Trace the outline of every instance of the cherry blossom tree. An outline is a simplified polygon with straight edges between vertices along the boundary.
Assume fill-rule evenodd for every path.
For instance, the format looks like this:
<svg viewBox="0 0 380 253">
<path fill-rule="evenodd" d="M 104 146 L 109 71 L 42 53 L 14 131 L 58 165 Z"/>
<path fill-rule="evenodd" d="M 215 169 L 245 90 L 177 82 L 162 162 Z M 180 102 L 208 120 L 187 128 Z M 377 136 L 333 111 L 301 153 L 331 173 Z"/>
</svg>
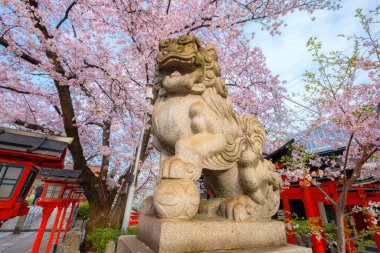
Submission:
<svg viewBox="0 0 380 253">
<path fill-rule="evenodd" d="M 370 11 L 367 15 L 363 14 L 363 10 L 358 9 L 355 16 L 359 19 L 363 31 L 361 36 L 341 36 L 353 41 L 352 52 L 348 54 L 337 50 L 325 55 L 322 51 L 322 44 L 315 38 L 310 38 L 307 45 L 318 67 L 315 72 L 308 71 L 305 73 L 306 89 L 305 99 L 313 111 L 314 120 L 304 137 L 293 149 L 293 158 L 287 161 L 288 169 L 284 172 L 288 180 L 306 182 L 319 188 L 328 200 L 336 207 L 337 225 L 337 236 L 338 252 L 346 253 L 345 222 L 345 210 L 348 192 L 352 187 L 357 179 L 371 177 L 380 178 L 380 79 L 379 24 L 380 5 L 376 10 Z M 322 127 L 326 132 L 335 133 L 333 137 L 329 134 L 313 140 L 320 145 L 326 145 L 334 149 L 344 146 L 345 150 L 341 156 L 334 159 L 318 156 L 315 152 L 311 153 L 303 147 L 315 131 Z M 332 180 L 339 179 L 343 184 L 342 191 L 337 199 L 334 199 L 322 189 L 316 179 L 323 176 L 329 176 Z M 310 172 L 311 167 L 321 167 L 323 164 L 326 168 L 315 173 Z M 379 218 L 374 214 L 372 223 L 376 226 Z M 352 170 L 352 175 L 348 177 L 348 170 Z M 372 203 L 372 206 L 377 207 L 378 203 Z M 342 160 L 338 164 L 337 160 Z"/>
<path fill-rule="evenodd" d="M 246 24 L 254 23 L 257 29 L 264 29 L 274 35 L 279 34 L 283 16 L 295 10 L 311 12 L 318 9 L 339 9 L 338 0 L 301 0 L 211 1 L 189 0 L 185 1 L 139 0 L 115 1 L 101 0 L 26 0 L 22 1 L 4 0 L 0 6 L 0 64 L 1 124 L 51 134 L 68 136 L 74 139 L 69 147 L 75 170 L 82 170 L 81 181 L 90 204 L 90 227 L 117 226 L 120 222 L 125 196 L 125 189 L 128 185 L 128 173 L 137 143 L 143 112 L 150 109 L 144 98 L 145 84 L 153 82 L 158 40 L 164 37 L 193 33 L 202 38 L 205 43 L 213 43 L 217 45 L 224 75 L 230 87 L 230 93 L 240 110 L 256 114 L 266 124 L 282 118 L 285 113 L 282 102 L 284 90 L 280 85 L 278 76 L 272 75 L 265 64 L 265 57 L 259 48 L 251 46 L 255 30 L 248 33 L 243 30 Z M 144 134 L 143 153 L 138 159 L 145 160 L 150 151 L 149 140 L 150 128 Z M 99 178 L 90 171 L 89 164 L 101 164 Z"/>
</svg>

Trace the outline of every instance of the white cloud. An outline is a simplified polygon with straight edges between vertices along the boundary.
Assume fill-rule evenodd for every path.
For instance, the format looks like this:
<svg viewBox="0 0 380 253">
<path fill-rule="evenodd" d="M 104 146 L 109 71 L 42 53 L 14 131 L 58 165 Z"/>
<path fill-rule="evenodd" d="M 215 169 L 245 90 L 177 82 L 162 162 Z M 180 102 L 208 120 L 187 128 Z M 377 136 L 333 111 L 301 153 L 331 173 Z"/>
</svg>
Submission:
<svg viewBox="0 0 380 253">
<path fill-rule="evenodd" d="M 360 1 L 350 0 L 345 0 L 341 2 L 342 8 L 336 11 L 331 11 L 325 10 L 317 11 L 311 15 L 305 12 L 295 12 L 286 16 L 283 21 L 288 25 L 281 28 L 282 35 L 273 37 L 267 31 L 254 31 L 256 35 L 251 45 L 261 47 L 267 59 L 267 64 L 272 73 L 281 75 L 279 79 L 289 81 L 285 85 L 289 92 L 297 92 L 302 94 L 304 91 L 304 85 L 302 80 L 302 76 L 305 70 L 312 70 L 316 68 L 316 64 L 312 60 L 311 53 L 307 51 L 306 44 L 307 40 L 311 37 L 317 37 L 322 44 L 323 50 L 327 52 L 334 50 L 338 50 L 343 51 L 352 49 L 352 42 L 337 36 L 340 34 L 352 35 L 361 33 L 361 28 L 358 18 L 355 18 L 355 9 L 362 8 L 366 14 L 368 10 L 373 10 L 379 3 L 374 0 L 364 0 Z M 246 31 L 251 32 L 258 27 L 256 25 L 246 26 Z M 302 97 L 296 97 L 295 100 L 302 103 Z M 289 103 L 288 105 L 297 110 L 295 104 Z M 315 21 L 310 20 L 313 16 L 317 17 Z"/>
</svg>

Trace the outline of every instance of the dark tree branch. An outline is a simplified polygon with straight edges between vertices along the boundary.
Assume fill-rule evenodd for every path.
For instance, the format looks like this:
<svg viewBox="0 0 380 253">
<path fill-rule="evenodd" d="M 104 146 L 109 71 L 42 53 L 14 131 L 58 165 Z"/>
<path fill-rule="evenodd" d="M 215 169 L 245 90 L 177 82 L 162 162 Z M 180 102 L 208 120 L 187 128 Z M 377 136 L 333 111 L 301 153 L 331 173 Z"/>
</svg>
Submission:
<svg viewBox="0 0 380 253">
<path fill-rule="evenodd" d="M 99 155 L 99 152 L 95 152 L 95 153 L 89 156 L 86 160 L 88 162 Z"/>
<path fill-rule="evenodd" d="M 26 91 L 19 90 L 14 88 L 0 85 L 0 88 L 12 91 L 17 93 L 24 94 L 28 95 L 31 94 L 30 92 Z"/>
<path fill-rule="evenodd" d="M 171 3 L 171 0 L 168 0 L 168 3 L 166 11 L 166 15 L 168 15 Z"/>
<path fill-rule="evenodd" d="M 56 27 L 56 29 L 59 29 L 62 24 L 66 21 L 69 15 L 69 13 L 74 6 L 77 2 L 75 1 L 71 3 L 66 10 L 64 17 L 60 20 Z"/>
<path fill-rule="evenodd" d="M 94 125 L 99 127 L 102 128 L 104 127 L 103 124 L 96 122 L 90 121 L 92 122 L 88 122 L 84 124 L 87 125 Z"/>
<path fill-rule="evenodd" d="M 61 111 L 57 105 L 53 105 L 53 107 L 60 116 L 62 116 L 62 112 Z"/>
</svg>

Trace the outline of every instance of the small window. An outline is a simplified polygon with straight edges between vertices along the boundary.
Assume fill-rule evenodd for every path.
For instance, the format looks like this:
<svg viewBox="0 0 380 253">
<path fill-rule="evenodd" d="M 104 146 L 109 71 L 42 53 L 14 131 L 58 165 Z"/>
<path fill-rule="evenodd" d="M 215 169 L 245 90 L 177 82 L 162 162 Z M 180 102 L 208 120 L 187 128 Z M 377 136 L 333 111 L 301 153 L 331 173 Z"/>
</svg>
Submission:
<svg viewBox="0 0 380 253">
<path fill-rule="evenodd" d="M 33 183 L 38 172 L 39 171 L 35 168 L 32 168 L 32 169 L 29 174 L 18 197 L 19 201 L 20 199 L 24 200 L 31 187 Z"/>
<path fill-rule="evenodd" d="M 4 164 L 0 164 L 0 199 L 9 199 L 11 196 L 21 176 L 24 169 L 24 167 L 20 166 L 10 165 Z"/>
<path fill-rule="evenodd" d="M 70 189 L 66 188 L 62 196 L 62 199 L 68 199 L 70 194 Z"/>
<path fill-rule="evenodd" d="M 62 187 L 63 186 L 59 185 L 48 184 L 47 187 L 46 192 L 44 197 L 47 199 L 57 199 L 59 198 Z"/>
</svg>

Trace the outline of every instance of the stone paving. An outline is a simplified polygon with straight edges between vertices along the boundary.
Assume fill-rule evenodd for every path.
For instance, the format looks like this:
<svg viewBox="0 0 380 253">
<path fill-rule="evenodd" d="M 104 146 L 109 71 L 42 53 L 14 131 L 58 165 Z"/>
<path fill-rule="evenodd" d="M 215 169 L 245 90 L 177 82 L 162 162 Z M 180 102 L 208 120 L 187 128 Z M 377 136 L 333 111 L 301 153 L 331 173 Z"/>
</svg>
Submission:
<svg viewBox="0 0 380 253">
<path fill-rule="evenodd" d="M 34 232 L 23 232 L 20 234 L 15 235 L 11 232 L 0 232 L 0 252 L 3 253 L 3 252 L 10 253 L 27 253 L 31 252 L 31 249 L 34 243 L 37 232 L 36 231 Z M 39 253 L 43 253 L 45 252 L 45 248 L 50 235 L 50 232 L 45 232 L 40 248 Z M 61 233 L 61 238 L 62 240 L 63 233 Z M 54 244 L 53 246 L 52 244 L 52 250 L 53 248 Z M 58 250 L 57 253 L 59 252 Z"/>
</svg>

